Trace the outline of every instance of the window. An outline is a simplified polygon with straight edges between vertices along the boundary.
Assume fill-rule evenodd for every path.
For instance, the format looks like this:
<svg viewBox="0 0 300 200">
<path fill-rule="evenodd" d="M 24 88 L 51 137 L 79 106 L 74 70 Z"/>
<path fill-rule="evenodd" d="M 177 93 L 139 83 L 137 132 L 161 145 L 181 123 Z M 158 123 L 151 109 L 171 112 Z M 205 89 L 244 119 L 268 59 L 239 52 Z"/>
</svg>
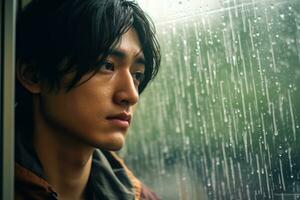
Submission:
<svg viewBox="0 0 300 200">
<path fill-rule="evenodd" d="M 257 1 L 235 0 L 209 1 L 187 0 L 175 1 L 167 0 L 162 2 L 141 0 L 141 4 L 151 13 L 155 20 L 163 52 L 163 61 L 159 76 L 142 95 L 131 131 L 127 139 L 127 146 L 122 152 L 130 166 L 143 181 L 155 190 L 163 199 L 300 199 L 300 193 L 300 39 L 300 0 L 269 0 Z"/>
<path fill-rule="evenodd" d="M 0 191 L 1 199 L 13 199 L 13 185 L 14 153 L 13 149 L 14 131 L 14 119 L 14 74 L 15 50 L 14 45 L 15 37 L 14 39 L 15 29 L 15 16 L 16 2 L 13 0 L 1 0 L 0 3 L 0 20 L 1 24 L 0 31 L 0 87 L 0 125 L 1 123 L 0 139 L 1 157 L 0 155 L 1 163 L 0 161 L 1 167 L 1 176 L 0 174 L 1 187 Z"/>
</svg>

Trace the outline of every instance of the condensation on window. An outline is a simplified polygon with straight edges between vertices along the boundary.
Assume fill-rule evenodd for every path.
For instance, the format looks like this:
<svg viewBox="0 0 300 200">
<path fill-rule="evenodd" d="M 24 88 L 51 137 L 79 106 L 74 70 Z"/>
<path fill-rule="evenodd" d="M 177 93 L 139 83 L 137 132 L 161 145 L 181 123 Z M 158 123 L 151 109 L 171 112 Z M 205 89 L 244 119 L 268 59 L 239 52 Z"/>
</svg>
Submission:
<svg viewBox="0 0 300 200">
<path fill-rule="evenodd" d="M 141 0 L 140 2 L 154 19 L 162 50 L 162 63 L 160 73 L 142 95 L 133 121 L 133 126 L 129 133 L 125 149 L 121 152 L 137 176 L 163 199 L 197 200 L 202 199 L 300 199 L 300 43 L 300 0 L 294 0 L 201 0 L 167 0 L 153 1 Z"/>
</svg>

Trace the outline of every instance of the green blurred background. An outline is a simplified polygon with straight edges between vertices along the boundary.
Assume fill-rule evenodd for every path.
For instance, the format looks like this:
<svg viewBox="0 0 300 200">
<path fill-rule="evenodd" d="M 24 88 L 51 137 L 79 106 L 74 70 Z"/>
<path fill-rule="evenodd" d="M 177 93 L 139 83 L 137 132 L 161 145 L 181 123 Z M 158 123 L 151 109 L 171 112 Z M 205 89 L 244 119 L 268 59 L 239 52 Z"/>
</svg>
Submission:
<svg viewBox="0 0 300 200">
<path fill-rule="evenodd" d="M 135 173 L 163 199 L 197 200 L 202 199 L 300 199 L 300 87 L 300 0 L 264 0 L 260 1 L 232 0 L 173 0 L 155 1 L 140 0 L 139 2 L 154 19 L 162 49 L 163 59 L 160 73 L 157 78 L 142 95 L 134 119 L 133 127 L 130 131 L 125 148 L 120 152 Z"/>
</svg>

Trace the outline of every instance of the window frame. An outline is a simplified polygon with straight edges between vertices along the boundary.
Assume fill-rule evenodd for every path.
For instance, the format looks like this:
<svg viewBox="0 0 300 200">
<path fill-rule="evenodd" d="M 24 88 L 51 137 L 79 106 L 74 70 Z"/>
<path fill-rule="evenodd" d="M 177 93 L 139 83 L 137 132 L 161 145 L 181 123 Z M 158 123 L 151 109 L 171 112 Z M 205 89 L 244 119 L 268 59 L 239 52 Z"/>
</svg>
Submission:
<svg viewBox="0 0 300 200">
<path fill-rule="evenodd" d="M 0 0 L 0 7 L 1 11 L 0 18 L 1 23 L 0 32 L 0 65 L 0 109 L 0 113 L 1 133 L 0 137 L 1 157 L 1 164 L 0 162 L 2 180 L 1 180 L 1 195 L 2 199 L 14 199 L 14 103 L 15 73 L 15 40 L 16 18 L 17 3 L 16 0 Z"/>
</svg>

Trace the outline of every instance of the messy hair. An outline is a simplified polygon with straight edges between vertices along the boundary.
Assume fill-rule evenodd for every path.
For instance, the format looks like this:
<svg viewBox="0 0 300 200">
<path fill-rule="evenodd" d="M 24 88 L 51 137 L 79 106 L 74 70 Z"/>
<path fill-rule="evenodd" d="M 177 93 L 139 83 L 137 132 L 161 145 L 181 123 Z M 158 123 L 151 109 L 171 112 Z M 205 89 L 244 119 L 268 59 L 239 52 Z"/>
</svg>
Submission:
<svg viewBox="0 0 300 200">
<path fill-rule="evenodd" d="M 143 81 L 140 84 L 138 90 L 140 94 L 147 85 L 156 75 L 158 71 L 160 63 L 160 48 L 155 33 L 155 29 L 151 20 L 141 8 L 134 1 L 124 0 L 33 0 L 19 14 L 17 20 L 16 49 L 18 67 L 25 63 L 28 70 L 34 74 L 35 80 L 45 83 L 53 91 L 60 88 L 63 77 L 68 73 L 72 72 L 75 74 L 73 78 L 66 86 L 66 92 L 77 86 L 81 78 L 88 73 L 98 71 L 99 63 L 103 62 L 122 36 L 129 28 L 134 28 L 139 38 L 145 58 L 145 73 Z M 27 104 L 31 99 L 28 93 L 16 80 L 16 100 L 17 104 Z"/>
</svg>

